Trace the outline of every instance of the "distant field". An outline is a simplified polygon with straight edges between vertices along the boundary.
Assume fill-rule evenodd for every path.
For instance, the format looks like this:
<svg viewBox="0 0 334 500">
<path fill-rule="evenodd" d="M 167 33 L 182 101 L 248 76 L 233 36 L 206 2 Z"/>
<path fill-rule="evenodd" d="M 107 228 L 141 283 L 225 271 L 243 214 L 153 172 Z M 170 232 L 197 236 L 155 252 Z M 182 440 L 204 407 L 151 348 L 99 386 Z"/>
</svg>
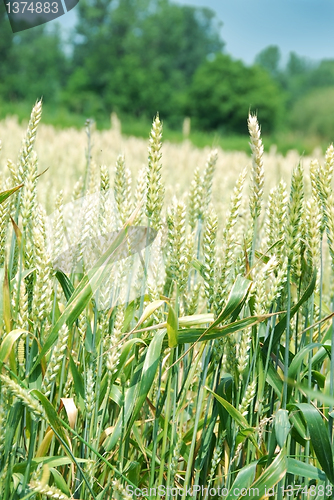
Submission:
<svg viewBox="0 0 334 500">
<path fill-rule="evenodd" d="M 321 149 L 324 154 L 328 144 L 328 140 L 315 136 L 307 136 L 299 132 L 294 132 L 290 130 L 280 131 L 273 135 L 269 136 L 264 135 L 265 145 L 265 150 L 268 151 L 272 145 L 276 146 L 278 152 L 284 155 L 289 151 L 293 149 L 297 151 L 300 155 L 307 154 L 312 154 L 315 149 Z M 231 151 L 243 151 L 249 153 L 247 130 L 245 125 L 245 136 L 232 135 L 221 132 L 204 132 L 191 129 L 189 139 L 194 146 L 201 148 L 218 146 L 224 150 Z M 66 108 L 62 107 L 56 108 L 45 105 L 43 115 L 43 123 L 53 125 L 58 129 L 71 128 L 81 129 L 88 117 L 69 112 Z M 140 119 L 129 117 L 122 117 L 122 133 L 126 136 L 133 136 L 146 139 L 150 133 L 151 121 L 147 119 Z M 19 121 L 24 123 L 30 112 L 30 108 L 29 104 L 19 104 L 1 103 L 0 108 L 0 120 L 12 115 L 16 115 Z M 174 143 L 179 143 L 184 140 L 184 136 L 182 132 L 182 121 L 178 128 L 172 129 L 165 125 L 164 128 L 164 139 Z M 105 130 L 110 128 L 110 115 L 101 115 L 96 120 L 96 127 L 100 130 Z"/>
<path fill-rule="evenodd" d="M 46 204 L 49 212 L 52 208 L 57 194 L 62 188 L 65 199 L 69 200 L 73 189 L 80 176 L 84 177 L 87 159 L 88 138 L 85 128 L 61 128 L 41 123 L 36 142 L 36 150 L 38 157 L 39 172 L 48 169 L 39 182 L 45 187 L 39 192 L 39 196 Z M 121 133 L 123 126 L 116 118 L 114 124 L 107 129 L 97 130 L 95 123 L 91 129 L 91 152 L 92 166 L 97 176 L 101 165 L 105 164 L 112 177 L 114 172 L 116 160 L 119 154 L 124 154 L 126 163 L 133 175 L 133 189 L 139 171 L 147 161 L 147 142 L 149 130 L 146 138 Z M 169 139 L 163 128 L 163 166 L 162 175 L 165 182 L 168 199 L 174 194 L 181 195 L 188 191 L 196 168 L 203 169 L 208 155 L 213 148 L 209 145 L 197 148 L 189 139 L 178 142 Z M 217 142 L 213 140 L 218 156 L 213 193 L 216 200 L 220 205 L 226 207 L 229 201 L 229 196 L 237 177 L 243 168 L 251 164 L 249 138 L 235 138 L 235 149 L 224 151 Z M 265 187 L 266 191 L 283 177 L 288 180 L 292 170 L 301 157 L 296 150 L 291 150 L 284 156 L 278 153 L 274 145 L 264 154 L 268 172 L 268 181 Z M 20 123 L 17 117 L 8 117 L 0 123 L 0 135 L 3 148 L 0 161 L 5 170 L 6 159 L 16 160 L 19 148 L 27 123 Z M 303 164 L 307 170 L 311 160 L 311 156 L 303 156 Z M 237 148 L 238 141 L 246 144 L 247 153 Z M 312 155 L 320 160 L 322 156 L 320 148 Z"/>
</svg>

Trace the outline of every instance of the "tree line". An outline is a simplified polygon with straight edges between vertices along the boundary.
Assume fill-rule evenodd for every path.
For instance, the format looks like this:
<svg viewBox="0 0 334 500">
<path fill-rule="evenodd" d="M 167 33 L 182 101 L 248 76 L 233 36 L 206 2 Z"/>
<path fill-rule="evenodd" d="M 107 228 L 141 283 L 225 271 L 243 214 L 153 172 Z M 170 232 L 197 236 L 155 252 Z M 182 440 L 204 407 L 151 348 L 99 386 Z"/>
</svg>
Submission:
<svg viewBox="0 0 334 500">
<path fill-rule="evenodd" d="M 283 65 L 278 47 L 268 47 L 257 56 L 253 65 L 248 65 L 227 55 L 224 50 L 224 42 L 221 37 L 221 24 L 212 10 L 176 4 L 169 0 L 81 0 L 76 8 L 77 20 L 68 40 L 64 40 L 60 26 L 54 23 L 37 27 L 13 35 L 2 2 L 0 8 L 0 102 L 34 102 L 40 95 L 48 105 L 63 106 L 71 112 L 93 117 L 97 119 L 112 112 L 137 118 L 151 118 L 158 111 L 170 127 L 179 127 L 184 117 L 189 116 L 197 129 L 216 130 L 227 133 L 246 133 L 246 117 L 249 110 L 257 111 L 264 131 L 269 133 L 285 127 L 290 127 L 326 135 L 334 122 L 325 103 L 334 101 L 334 61 L 310 62 L 291 52 L 288 63 Z M 316 124 L 312 112 L 315 108 L 328 118 Z"/>
</svg>

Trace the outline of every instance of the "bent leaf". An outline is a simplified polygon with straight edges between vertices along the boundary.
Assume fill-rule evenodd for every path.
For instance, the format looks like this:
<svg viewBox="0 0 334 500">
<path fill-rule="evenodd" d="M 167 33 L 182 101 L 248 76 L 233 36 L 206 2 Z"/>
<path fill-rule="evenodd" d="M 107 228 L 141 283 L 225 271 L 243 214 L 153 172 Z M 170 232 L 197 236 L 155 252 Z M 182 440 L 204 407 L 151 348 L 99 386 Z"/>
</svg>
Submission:
<svg viewBox="0 0 334 500">
<path fill-rule="evenodd" d="M 268 494 L 268 490 L 274 487 L 285 475 L 287 471 L 288 463 L 286 455 L 283 450 L 279 454 L 271 464 L 261 475 L 247 490 L 247 494 L 240 497 L 250 500 L 261 500 L 265 498 Z"/>
<path fill-rule="evenodd" d="M 29 334 L 29 332 L 23 329 L 15 329 L 8 333 L 2 342 L 0 348 L 0 363 L 2 363 L 6 362 L 9 356 L 13 346 L 16 340 L 23 334 Z"/>
</svg>

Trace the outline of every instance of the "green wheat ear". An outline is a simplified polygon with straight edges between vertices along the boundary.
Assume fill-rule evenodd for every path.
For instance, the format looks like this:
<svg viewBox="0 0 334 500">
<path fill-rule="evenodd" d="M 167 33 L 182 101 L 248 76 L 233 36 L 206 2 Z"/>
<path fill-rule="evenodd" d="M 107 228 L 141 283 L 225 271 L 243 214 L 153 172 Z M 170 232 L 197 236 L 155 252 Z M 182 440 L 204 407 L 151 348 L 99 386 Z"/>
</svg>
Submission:
<svg viewBox="0 0 334 500">
<path fill-rule="evenodd" d="M 288 213 L 286 233 L 286 246 L 287 256 L 297 276 L 300 276 L 301 270 L 301 257 L 300 253 L 301 249 L 302 221 L 302 217 L 304 194 L 303 169 L 300 162 L 297 167 L 294 168 L 292 175 L 289 206 Z"/>
<path fill-rule="evenodd" d="M 125 159 L 123 155 L 119 155 L 117 159 L 116 164 L 114 182 L 114 191 L 115 199 L 119 214 L 122 226 L 128 220 L 133 210 L 132 201 L 132 189 L 131 187 L 132 183 L 131 174 L 130 170 L 126 167 L 125 163 Z"/>
<path fill-rule="evenodd" d="M 159 229 L 161 225 L 161 221 L 160 216 L 164 200 L 164 187 L 161 178 L 161 172 L 162 164 L 161 166 L 162 151 L 161 153 L 162 145 L 162 125 L 158 114 L 153 122 L 149 140 L 148 156 L 147 179 L 146 204 L 146 214 L 151 223 L 152 227 L 155 229 Z"/>
<path fill-rule="evenodd" d="M 203 238 L 203 248 L 204 270 L 203 276 L 204 280 L 204 288 L 208 303 L 208 311 L 210 311 L 213 304 L 215 291 L 215 262 L 216 244 L 218 223 L 218 219 L 215 211 L 211 208 L 206 218 L 205 228 Z"/>
<path fill-rule="evenodd" d="M 29 157 L 32 152 L 35 143 L 38 125 L 41 119 L 42 113 L 42 100 L 36 102 L 36 103 L 32 110 L 25 137 L 23 141 L 17 165 L 15 174 L 16 176 L 16 180 L 20 183 L 24 182 L 26 177 L 26 169 Z"/>
<path fill-rule="evenodd" d="M 260 216 L 263 193 L 264 181 L 264 177 L 263 156 L 264 150 L 261 137 L 260 129 L 256 115 L 249 115 L 248 120 L 248 126 L 250 138 L 250 145 L 252 153 L 251 187 L 250 206 L 251 215 L 254 220 Z"/>
</svg>

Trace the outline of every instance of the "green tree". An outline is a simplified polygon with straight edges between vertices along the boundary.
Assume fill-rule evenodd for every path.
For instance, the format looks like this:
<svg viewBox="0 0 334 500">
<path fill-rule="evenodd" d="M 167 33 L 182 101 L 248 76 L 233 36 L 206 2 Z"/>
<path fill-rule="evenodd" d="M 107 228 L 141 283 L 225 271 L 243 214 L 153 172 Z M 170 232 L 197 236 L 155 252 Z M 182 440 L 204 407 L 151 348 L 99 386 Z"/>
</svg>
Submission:
<svg viewBox="0 0 334 500">
<path fill-rule="evenodd" d="M 66 58 L 63 51 L 60 32 L 58 27 L 40 26 L 14 34 L 13 35 L 3 2 L 0 2 L 0 99 L 8 101 L 29 101 L 30 104 L 35 102 L 37 98 L 43 96 L 46 101 L 52 103 L 59 102 L 61 89 L 65 82 L 66 68 Z"/>
<path fill-rule="evenodd" d="M 266 69 L 273 78 L 278 78 L 280 73 L 280 68 L 281 54 L 279 49 L 277 46 L 271 45 L 264 49 L 257 55 L 255 59 L 255 63 Z"/>
<path fill-rule="evenodd" d="M 195 119 L 198 126 L 204 129 L 218 129 L 229 132 L 246 133 L 247 129 L 247 123 L 246 118 L 249 110 L 258 112 L 259 120 L 265 132 L 270 132 L 277 126 L 282 108 L 283 96 L 281 91 L 267 72 L 258 66 L 247 67 L 240 61 L 236 61 L 227 55 L 219 54 L 211 61 L 207 61 L 197 70 L 191 87 L 188 111 Z"/>
<path fill-rule="evenodd" d="M 6 96 L 7 100 L 11 95 L 11 91 L 13 72 L 13 65 L 15 67 L 15 62 L 13 59 L 13 35 L 7 15 L 5 7 L 4 2 L 0 2 L 0 98 Z"/>
<path fill-rule="evenodd" d="M 282 80 L 284 89 L 286 90 L 288 97 L 287 103 L 290 107 L 302 95 L 309 91 L 310 87 L 310 77 L 315 67 L 315 64 L 303 57 L 298 56 L 295 52 L 291 52 L 286 66 Z"/>
<path fill-rule="evenodd" d="M 67 102 L 78 110 L 87 112 L 87 102 L 92 109 L 96 105 L 101 111 L 102 105 L 108 113 L 112 110 L 139 116 L 145 114 L 151 116 L 159 110 L 165 119 L 182 115 L 186 92 L 195 71 L 208 55 L 221 50 L 223 45 L 219 35 L 219 26 L 213 13 L 208 9 L 177 5 L 167 0 L 121 0 L 117 3 L 113 0 L 81 0 L 78 6 L 79 18 L 74 39 L 73 62 L 74 69 L 67 87 Z"/>
<path fill-rule="evenodd" d="M 320 136 L 330 141 L 333 141 L 334 135 L 334 115 L 333 111 L 334 107 L 334 85 L 330 87 L 317 88 L 304 95 L 294 103 L 290 115 L 290 126 L 295 131 L 299 131 L 307 135 Z"/>
<path fill-rule="evenodd" d="M 67 62 L 62 45 L 60 30 L 58 25 L 52 26 L 52 30 L 48 25 L 43 25 L 15 34 L 12 52 L 12 56 L 15 63 L 15 71 L 12 71 L 12 91 L 17 100 L 25 100 L 33 103 L 38 97 L 43 97 L 44 101 L 55 104 L 60 102 L 62 88 L 65 82 Z"/>
<path fill-rule="evenodd" d="M 312 68 L 312 64 L 304 57 L 299 56 L 294 52 L 290 52 L 289 58 L 286 67 L 286 72 L 288 76 L 293 77 L 307 74 Z"/>
<path fill-rule="evenodd" d="M 309 78 L 310 88 L 334 86 L 334 60 L 322 60 L 317 66 L 311 73 Z"/>
</svg>

